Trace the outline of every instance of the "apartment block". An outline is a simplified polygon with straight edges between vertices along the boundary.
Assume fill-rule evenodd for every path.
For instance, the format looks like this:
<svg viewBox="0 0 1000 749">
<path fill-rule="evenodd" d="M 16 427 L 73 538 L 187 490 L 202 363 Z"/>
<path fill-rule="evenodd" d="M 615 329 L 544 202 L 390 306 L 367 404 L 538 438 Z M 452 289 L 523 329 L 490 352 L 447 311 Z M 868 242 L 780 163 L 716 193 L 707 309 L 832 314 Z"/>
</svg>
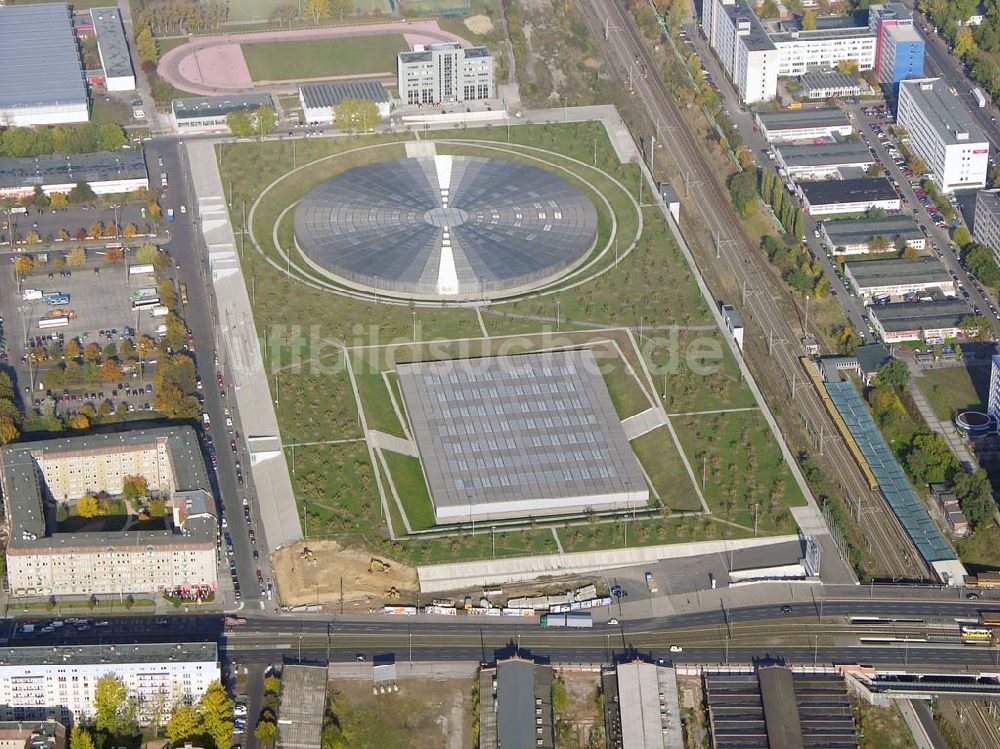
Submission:
<svg viewBox="0 0 1000 749">
<path fill-rule="evenodd" d="M 120 679 L 140 704 L 140 719 L 145 720 L 157 706 L 168 712 L 176 703 L 193 704 L 202 696 L 211 683 L 221 679 L 217 643 L 115 644 L 1 648 L 0 653 L 0 719 L 31 721 L 53 720 L 68 724 L 88 721 L 94 716 L 96 684 L 101 677 L 112 675 Z"/>
<path fill-rule="evenodd" d="M 977 242 L 990 248 L 995 258 L 1000 264 L 1000 190 L 993 189 L 980 191 L 977 195 L 973 228 L 974 237 Z"/>
<path fill-rule="evenodd" d="M 476 47 L 466 48 L 455 42 L 416 45 L 413 51 L 399 53 L 397 60 L 398 90 L 400 100 L 405 104 L 434 104 L 495 98 L 494 75 L 494 59 L 487 47 Z"/>
<path fill-rule="evenodd" d="M 899 87 L 897 123 L 908 131 L 910 148 L 926 162 L 936 184 L 945 193 L 958 189 L 985 187 L 989 165 L 989 143 L 985 135 L 956 95 L 943 79 L 929 78 L 901 82 Z"/>
</svg>

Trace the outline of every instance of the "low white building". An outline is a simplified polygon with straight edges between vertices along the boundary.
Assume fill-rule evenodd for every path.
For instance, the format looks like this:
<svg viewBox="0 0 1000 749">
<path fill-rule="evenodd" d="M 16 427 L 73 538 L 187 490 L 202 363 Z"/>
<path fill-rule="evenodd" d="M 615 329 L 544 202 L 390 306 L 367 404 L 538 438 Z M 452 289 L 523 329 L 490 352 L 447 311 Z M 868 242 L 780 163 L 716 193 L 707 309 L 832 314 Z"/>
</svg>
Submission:
<svg viewBox="0 0 1000 749">
<path fill-rule="evenodd" d="M 824 221 L 821 226 L 821 231 L 826 243 L 831 247 L 834 255 L 852 255 L 872 252 L 871 243 L 877 237 L 883 237 L 889 244 L 883 251 L 897 253 L 900 242 L 917 250 L 926 249 L 926 238 L 912 216 L 899 214 L 879 218 L 854 218 Z"/>
<path fill-rule="evenodd" d="M 834 71 L 814 72 L 806 73 L 800 76 L 801 94 L 807 98 L 815 100 L 820 100 L 838 97 L 855 97 L 861 95 L 862 87 L 858 80 L 853 76 Z"/>
<path fill-rule="evenodd" d="M 0 649 L 0 717 L 5 720 L 43 720 L 50 718 L 66 723 L 86 722 L 94 717 L 96 684 L 101 677 L 113 675 L 124 683 L 130 695 L 140 700 L 142 719 L 148 718 L 148 712 L 159 704 L 167 713 L 178 703 L 192 704 L 198 701 L 212 683 L 221 678 L 216 642 L 186 643 L 176 643 L 17 647 Z"/>
<path fill-rule="evenodd" d="M 86 182 L 97 195 L 130 193 L 142 189 L 148 189 L 148 176 L 143 151 L 140 147 L 115 151 L 68 155 L 56 155 L 21 158 L 0 158 L 0 197 L 20 198 L 32 194 L 36 186 L 40 186 L 47 195 L 54 193 L 67 193 L 79 182 Z"/>
<path fill-rule="evenodd" d="M 176 130 L 181 133 L 228 132 L 227 116 L 236 112 L 246 112 L 251 115 L 262 107 L 268 107 L 275 111 L 273 99 L 269 93 L 246 93 L 240 94 L 178 99 L 172 101 L 172 116 Z"/>
<path fill-rule="evenodd" d="M 90 12 L 97 37 L 98 50 L 105 76 L 105 86 L 108 91 L 134 91 L 136 87 L 134 71 L 132 66 L 127 38 L 124 30 L 120 10 L 116 7 L 107 7 L 103 8 L 92 8 Z"/>
<path fill-rule="evenodd" d="M 869 308 L 870 319 L 883 341 L 888 344 L 919 340 L 933 344 L 939 344 L 948 339 L 961 338 L 959 324 L 963 318 L 972 314 L 967 304 L 957 298 L 945 300 L 913 303 L 903 302 L 878 305 Z"/>
<path fill-rule="evenodd" d="M 861 178 L 797 183 L 796 189 L 802 200 L 805 211 L 812 216 L 864 213 L 875 208 L 896 212 L 901 206 L 901 199 L 889 180 L 884 178 Z"/>
<path fill-rule="evenodd" d="M 775 143 L 837 138 L 845 137 L 854 132 L 854 127 L 846 113 L 838 108 L 802 108 L 759 112 L 754 116 L 757 126 L 762 136 L 770 143 Z"/>
<path fill-rule="evenodd" d="M 785 144 L 776 149 L 776 160 L 787 176 L 795 180 L 804 179 L 823 179 L 834 176 L 839 176 L 842 169 L 850 169 L 863 170 L 875 164 L 875 158 L 866 144 L 860 141 L 853 141 L 815 144 Z"/>
<path fill-rule="evenodd" d="M 867 302 L 873 299 L 888 297 L 902 297 L 910 294 L 919 296 L 931 292 L 945 296 L 956 296 L 957 292 L 954 281 L 941 263 L 936 258 L 926 256 L 910 259 L 894 258 L 845 263 L 845 276 L 850 285 Z"/>
<path fill-rule="evenodd" d="M 391 111 L 391 102 L 381 82 L 372 80 L 355 80 L 301 85 L 299 89 L 299 96 L 303 111 L 304 119 L 307 124 L 334 124 L 336 106 L 346 99 L 353 99 L 370 101 L 376 104 L 379 117 L 384 118 L 388 117 Z"/>
<path fill-rule="evenodd" d="M 925 161 L 935 183 L 942 192 L 950 193 L 957 189 L 981 188 L 985 186 L 989 167 L 989 142 L 982 130 L 961 101 L 944 80 L 928 78 L 900 82 L 897 113 L 897 122 L 909 134 L 909 148 Z"/>
</svg>

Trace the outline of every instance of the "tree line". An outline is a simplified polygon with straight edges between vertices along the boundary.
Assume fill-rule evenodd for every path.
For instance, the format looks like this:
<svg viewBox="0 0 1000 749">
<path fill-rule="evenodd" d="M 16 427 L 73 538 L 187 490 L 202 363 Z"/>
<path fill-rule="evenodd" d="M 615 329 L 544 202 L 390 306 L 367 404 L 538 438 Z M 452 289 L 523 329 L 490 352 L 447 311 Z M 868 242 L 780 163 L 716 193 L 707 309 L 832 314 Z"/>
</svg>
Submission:
<svg viewBox="0 0 1000 749">
<path fill-rule="evenodd" d="M 988 0 L 984 3 L 986 12 L 982 23 L 975 27 L 967 25 L 967 21 L 973 14 L 978 12 L 979 0 L 920 0 L 918 7 L 934 23 L 939 33 L 952 48 L 953 53 L 967 64 L 972 78 L 994 99 L 1000 98 L 1000 65 L 996 56 L 1000 53 L 1000 0 Z"/>
<path fill-rule="evenodd" d="M 122 128 L 115 124 L 99 125 L 92 123 L 73 125 L 44 126 L 30 127 L 11 127 L 4 129 L 0 135 L 0 156 L 16 157 L 21 158 L 57 154 L 74 154 L 116 150 L 122 148 L 128 141 Z"/>
</svg>

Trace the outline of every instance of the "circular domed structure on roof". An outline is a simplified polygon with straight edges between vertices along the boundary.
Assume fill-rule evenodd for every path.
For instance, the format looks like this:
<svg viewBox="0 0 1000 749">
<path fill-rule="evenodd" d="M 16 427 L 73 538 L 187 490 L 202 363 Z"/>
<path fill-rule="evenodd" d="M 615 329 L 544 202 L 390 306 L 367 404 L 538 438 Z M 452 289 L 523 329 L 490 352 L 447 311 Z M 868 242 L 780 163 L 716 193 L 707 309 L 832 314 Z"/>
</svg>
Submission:
<svg viewBox="0 0 1000 749">
<path fill-rule="evenodd" d="M 471 157 L 441 155 L 378 162 L 345 171 L 309 192 L 294 211 L 295 239 L 310 266 L 346 285 L 393 296 L 418 299 L 478 299 L 517 293 L 548 283 L 569 271 L 588 256 L 597 240 L 597 211 L 583 192 L 551 172 L 511 161 Z"/>
</svg>

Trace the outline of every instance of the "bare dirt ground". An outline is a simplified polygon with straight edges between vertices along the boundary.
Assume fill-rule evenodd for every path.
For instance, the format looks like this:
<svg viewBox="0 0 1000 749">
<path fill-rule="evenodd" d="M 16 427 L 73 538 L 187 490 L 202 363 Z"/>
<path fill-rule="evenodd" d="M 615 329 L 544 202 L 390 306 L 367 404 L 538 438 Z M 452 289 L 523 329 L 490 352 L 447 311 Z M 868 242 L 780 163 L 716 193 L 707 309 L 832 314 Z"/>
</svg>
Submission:
<svg viewBox="0 0 1000 749">
<path fill-rule="evenodd" d="M 494 28 L 492 21 L 489 16 L 483 15 L 475 15 L 464 19 L 463 23 L 471 32 L 477 35 L 485 35 L 491 33 Z"/>
<path fill-rule="evenodd" d="M 557 749 L 584 749 L 589 746 L 591 732 L 596 731 L 603 736 L 603 715 L 600 711 L 597 696 L 600 683 L 600 674 L 590 672 L 560 671 L 559 675 L 566 687 L 567 699 L 567 706 L 556 715 L 557 727 L 555 745 Z"/>
<path fill-rule="evenodd" d="M 416 745 L 449 749 L 465 749 L 472 745 L 472 679 L 430 679 L 399 679 L 399 692 L 377 695 L 373 694 L 370 682 L 362 681 L 334 680 L 331 685 L 333 711 L 340 721 L 351 746 L 389 749 Z M 414 737 L 419 737 L 419 742 L 414 743 Z"/>
<path fill-rule="evenodd" d="M 354 605 L 366 604 L 379 607 L 385 600 L 385 592 L 393 586 L 400 592 L 403 603 L 417 591 L 417 576 L 413 568 L 385 557 L 378 558 L 391 563 L 391 568 L 386 574 L 369 572 L 370 553 L 358 549 L 346 548 L 331 540 L 315 540 L 296 544 L 278 551 L 272 555 L 271 563 L 277 584 L 279 599 L 284 606 L 340 603 L 341 597 L 341 584 L 343 584 L 343 600 Z M 304 558 L 303 551 L 307 547 L 312 554 L 314 561 Z"/>
</svg>

